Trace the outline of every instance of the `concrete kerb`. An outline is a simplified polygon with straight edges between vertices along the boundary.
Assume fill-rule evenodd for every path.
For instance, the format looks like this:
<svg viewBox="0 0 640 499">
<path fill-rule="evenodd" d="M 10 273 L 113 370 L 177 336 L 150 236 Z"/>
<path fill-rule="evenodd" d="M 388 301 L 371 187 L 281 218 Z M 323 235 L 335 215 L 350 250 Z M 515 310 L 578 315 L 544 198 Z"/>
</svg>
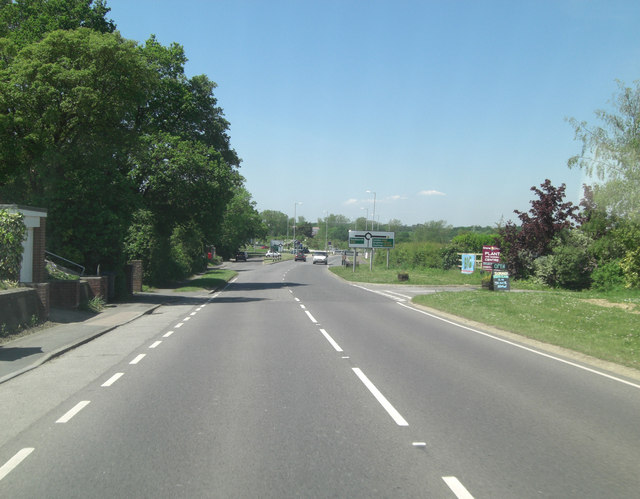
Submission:
<svg viewBox="0 0 640 499">
<path fill-rule="evenodd" d="M 151 313 L 163 304 L 154 304 L 148 306 L 145 310 L 126 320 L 105 326 L 95 331 L 86 334 L 64 345 L 42 355 L 34 362 L 15 371 L 0 377 L 0 384 L 32 370 L 57 357 L 62 355 L 67 352 L 74 349 L 95 339 L 119 327 L 132 322 L 143 316 Z"/>
</svg>

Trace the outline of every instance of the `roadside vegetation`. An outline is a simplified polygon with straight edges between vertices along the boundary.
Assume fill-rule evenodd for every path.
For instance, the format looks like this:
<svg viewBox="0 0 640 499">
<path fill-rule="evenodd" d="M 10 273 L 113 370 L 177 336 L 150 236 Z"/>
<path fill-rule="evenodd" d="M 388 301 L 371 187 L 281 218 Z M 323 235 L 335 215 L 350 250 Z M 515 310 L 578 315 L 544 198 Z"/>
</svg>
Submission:
<svg viewBox="0 0 640 499">
<path fill-rule="evenodd" d="M 621 290 L 609 292 L 578 292 L 551 290 L 547 291 L 513 292 L 467 291 L 437 293 L 415 297 L 412 302 L 543 342 L 573 350 L 600 359 L 640 369 L 640 291 Z"/>
<path fill-rule="evenodd" d="M 237 275 L 237 273 L 231 270 L 225 269 L 209 268 L 203 275 L 193 278 L 183 285 L 174 290 L 178 292 L 188 292 L 204 290 L 209 290 L 209 291 L 221 288 L 226 285 L 226 283 Z"/>
<path fill-rule="evenodd" d="M 330 267 L 330 271 L 342 278 L 351 282 L 384 283 L 419 285 L 432 285 L 436 286 L 457 285 L 479 286 L 481 283 L 481 277 L 480 273 L 468 274 L 463 274 L 458 270 L 447 270 L 431 268 L 414 268 L 410 270 L 376 268 L 372 271 L 369 270 L 369 264 L 365 262 L 356 266 L 355 273 L 352 267 L 335 266 Z M 398 281 L 398 273 L 405 273 L 409 276 L 407 281 Z"/>
</svg>

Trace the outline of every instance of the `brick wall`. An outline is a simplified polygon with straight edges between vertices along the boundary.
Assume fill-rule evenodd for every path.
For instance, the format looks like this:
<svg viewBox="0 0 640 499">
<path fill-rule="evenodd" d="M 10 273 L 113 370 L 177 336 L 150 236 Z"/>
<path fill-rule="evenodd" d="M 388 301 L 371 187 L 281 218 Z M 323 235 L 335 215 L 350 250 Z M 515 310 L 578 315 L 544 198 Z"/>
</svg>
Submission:
<svg viewBox="0 0 640 499">
<path fill-rule="evenodd" d="M 74 309 L 78 308 L 80 304 L 80 281 L 74 280 L 67 281 L 50 281 L 50 306 L 55 308 Z"/>
<path fill-rule="evenodd" d="M 41 283 L 30 283 L 26 284 L 26 286 L 35 290 L 39 298 L 40 302 L 40 306 L 38 310 L 39 318 L 44 321 L 48 319 L 50 314 L 50 287 L 49 283 L 39 282 Z"/>
<path fill-rule="evenodd" d="M 108 277 L 103 276 L 101 277 L 84 277 L 82 280 L 87 282 L 89 286 L 90 291 L 90 295 L 89 299 L 98 296 L 102 298 L 106 303 L 108 300 Z"/>
</svg>

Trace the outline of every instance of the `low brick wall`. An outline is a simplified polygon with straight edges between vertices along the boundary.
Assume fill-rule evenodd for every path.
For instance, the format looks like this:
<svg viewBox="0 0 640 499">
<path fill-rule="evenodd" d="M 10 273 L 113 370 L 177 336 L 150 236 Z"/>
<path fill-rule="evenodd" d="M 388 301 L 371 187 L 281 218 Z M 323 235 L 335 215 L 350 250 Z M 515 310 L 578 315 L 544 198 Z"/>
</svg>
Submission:
<svg viewBox="0 0 640 499">
<path fill-rule="evenodd" d="M 86 303 L 94 297 L 101 296 L 106 303 L 108 300 L 108 277 L 87 277 L 80 280 L 58 281 L 50 281 L 50 301 L 51 307 L 67 309 L 75 309 Z"/>
<path fill-rule="evenodd" d="M 35 317 L 37 322 L 43 321 L 48 317 L 44 315 L 45 312 L 36 289 L 28 288 L 18 288 L 14 289 L 0 291 L 0 327 L 7 331 L 12 331 L 22 325 L 31 325 Z"/>
</svg>

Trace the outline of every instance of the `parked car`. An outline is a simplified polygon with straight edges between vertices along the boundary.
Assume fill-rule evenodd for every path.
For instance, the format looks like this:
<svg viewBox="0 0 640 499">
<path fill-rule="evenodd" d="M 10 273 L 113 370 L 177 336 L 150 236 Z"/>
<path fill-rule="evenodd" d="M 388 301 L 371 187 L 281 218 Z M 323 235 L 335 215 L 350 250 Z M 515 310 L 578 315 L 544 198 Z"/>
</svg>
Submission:
<svg viewBox="0 0 640 499">
<path fill-rule="evenodd" d="M 319 252 L 314 252 L 313 257 L 312 263 L 314 264 L 318 263 L 327 265 L 328 263 L 328 253 L 323 251 L 317 251 Z"/>
<path fill-rule="evenodd" d="M 265 255 L 265 258 L 276 258 L 280 256 L 280 253 L 276 251 L 269 250 Z"/>
<path fill-rule="evenodd" d="M 301 261 L 306 262 L 306 256 L 302 251 L 298 251 L 300 252 L 297 252 L 294 258 L 295 261 Z"/>
<path fill-rule="evenodd" d="M 248 259 L 248 253 L 244 251 L 238 251 L 236 254 L 236 258 L 235 256 L 236 261 L 245 261 L 245 263 Z"/>
</svg>

